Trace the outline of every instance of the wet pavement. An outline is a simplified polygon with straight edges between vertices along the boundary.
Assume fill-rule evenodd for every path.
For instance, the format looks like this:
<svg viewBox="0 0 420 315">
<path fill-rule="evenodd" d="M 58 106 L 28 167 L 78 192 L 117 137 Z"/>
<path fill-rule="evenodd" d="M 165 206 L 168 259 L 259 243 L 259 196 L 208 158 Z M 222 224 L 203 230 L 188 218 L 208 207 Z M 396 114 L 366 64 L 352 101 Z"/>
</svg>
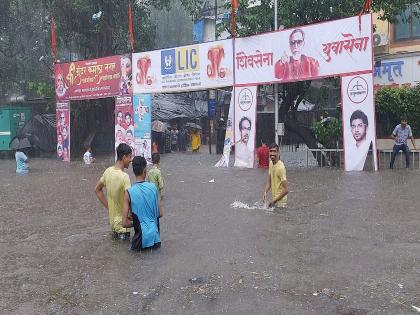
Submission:
<svg viewBox="0 0 420 315">
<path fill-rule="evenodd" d="M 166 215 L 161 221 L 162 247 L 154 252 L 135 254 L 128 251 L 129 243 L 111 240 L 107 214 L 94 195 L 94 186 L 104 169 L 112 163 L 112 158 L 100 158 L 98 163 L 88 167 L 77 161 L 67 164 L 49 159 L 34 159 L 31 163 L 31 175 L 21 177 L 14 174 L 14 161 L 0 160 L 0 314 L 325 314 L 416 314 L 415 306 L 420 307 L 420 172 L 413 170 L 385 170 L 379 173 L 349 173 L 327 168 L 288 168 L 289 208 L 272 213 L 256 209 L 230 208 L 233 201 L 239 201 L 252 205 L 259 199 L 267 174 L 261 170 L 219 169 L 212 167 L 217 159 L 216 155 L 186 153 L 162 155 L 162 168 L 166 184 L 164 200 Z"/>
</svg>

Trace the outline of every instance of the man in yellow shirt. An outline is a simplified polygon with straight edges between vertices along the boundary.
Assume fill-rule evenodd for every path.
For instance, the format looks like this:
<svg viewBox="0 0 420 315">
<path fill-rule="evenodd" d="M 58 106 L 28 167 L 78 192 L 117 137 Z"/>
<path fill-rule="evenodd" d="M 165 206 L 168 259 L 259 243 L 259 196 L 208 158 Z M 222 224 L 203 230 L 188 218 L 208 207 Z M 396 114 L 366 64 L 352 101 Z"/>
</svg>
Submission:
<svg viewBox="0 0 420 315">
<path fill-rule="evenodd" d="M 286 171 L 285 167 L 283 163 L 279 158 L 279 148 L 277 144 L 274 143 L 269 146 L 269 155 L 270 159 L 268 176 L 262 198 L 264 202 L 267 200 L 267 194 L 271 189 L 272 195 L 272 200 L 269 204 L 269 207 L 287 207 L 287 203 L 288 185 L 286 175 Z"/>
<path fill-rule="evenodd" d="M 124 172 L 124 169 L 128 168 L 132 159 L 132 150 L 130 146 L 124 143 L 120 143 L 117 148 L 117 160 L 114 166 L 107 168 L 98 182 L 95 189 L 96 195 L 99 200 L 109 212 L 109 221 L 115 238 L 123 240 L 130 240 L 130 230 L 123 227 L 122 224 L 122 214 L 125 192 L 131 185 L 128 174 Z M 103 191 L 104 186 L 106 189 L 107 193 L 106 197 Z"/>
</svg>

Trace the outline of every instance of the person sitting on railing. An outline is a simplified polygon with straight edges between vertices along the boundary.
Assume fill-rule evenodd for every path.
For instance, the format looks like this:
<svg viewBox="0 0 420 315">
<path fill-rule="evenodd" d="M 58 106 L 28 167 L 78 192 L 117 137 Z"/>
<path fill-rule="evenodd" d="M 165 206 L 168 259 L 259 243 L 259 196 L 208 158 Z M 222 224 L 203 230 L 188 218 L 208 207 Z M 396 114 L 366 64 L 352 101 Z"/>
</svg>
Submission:
<svg viewBox="0 0 420 315">
<path fill-rule="evenodd" d="M 411 128 L 408 124 L 407 116 L 403 115 L 401 118 L 401 124 L 397 125 L 394 130 L 392 134 L 392 138 L 394 139 L 395 143 L 393 147 L 393 150 L 390 163 L 390 168 L 393 169 L 394 164 L 396 156 L 399 152 L 399 151 L 403 151 L 405 155 L 406 161 L 406 168 L 408 169 L 410 165 L 410 152 L 409 148 L 407 144 L 407 139 L 410 138 L 412 142 L 414 149 L 417 150 L 416 143 L 415 145 L 415 140 L 413 137 Z"/>
</svg>

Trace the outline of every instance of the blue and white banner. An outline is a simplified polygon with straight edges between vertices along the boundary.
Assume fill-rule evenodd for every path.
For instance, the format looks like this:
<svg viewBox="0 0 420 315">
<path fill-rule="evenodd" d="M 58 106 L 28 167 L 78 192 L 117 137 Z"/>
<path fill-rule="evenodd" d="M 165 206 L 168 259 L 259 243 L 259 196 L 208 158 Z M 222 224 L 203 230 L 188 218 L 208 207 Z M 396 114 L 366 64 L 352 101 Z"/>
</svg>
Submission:
<svg viewBox="0 0 420 315">
<path fill-rule="evenodd" d="M 141 94 L 133 96 L 134 123 L 135 137 L 138 138 L 151 139 L 152 115 L 152 94 Z"/>
<path fill-rule="evenodd" d="M 133 96 L 134 125 L 135 141 L 135 155 L 145 157 L 148 163 L 151 163 L 151 142 L 152 120 L 152 94 L 141 94 Z"/>
</svg>

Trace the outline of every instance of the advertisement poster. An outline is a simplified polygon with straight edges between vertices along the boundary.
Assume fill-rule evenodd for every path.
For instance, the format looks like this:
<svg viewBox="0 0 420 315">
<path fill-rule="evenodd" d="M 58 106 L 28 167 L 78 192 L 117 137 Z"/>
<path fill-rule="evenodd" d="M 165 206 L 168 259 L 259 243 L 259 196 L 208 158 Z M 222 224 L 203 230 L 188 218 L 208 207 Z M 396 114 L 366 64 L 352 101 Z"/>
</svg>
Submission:
<svg viewBox="0 0 420 315">
<path fill-rule="evenodd" d="M 237 167 L 253 168 L 254 162 L 255 139 L 256 131 L 256 118 L 257 96 L 257 86 L 248 86 L 244 87 L 235 87 L 234 91 L 235 101 L 234 121 L 235 151 L 235 161 L 234 166 Z"/>
<path fill-rule="evenodd" d="M 57 150 L 57 158 L 62 161 L 70 162 L 70 102 L 57 102 L 56 105 L 56 113 L 57 147 L 56 152 Z"/>
<path fill-rule="evenodd" d="M 148 164 L 151 164 L 152 163 L 151 154 L 151 139 L 137 138 L 136 137 L 135 146 L 135 155 L 138 156 L 143 156 L 146 160 Z"/>
<path fill-rule="evenodd" d="M 134 123 L 135 137 L 140 138 L 151 139 L 152 119 L 152 94 L 142 94 L 140 95 L 135 95 L 133 98 L 134 119 Z"/>
<path fill-rule="evenodd" d="M 115 148 L 117 148 L 120 143 L 126 143 L 131 147 L 134 153 L 135 144 L 134 125 L 134 115 L 133 111 L 132 100 L 130 96 L 126 96 L 124 97 L 116 97 L 115 100 Z"/>
<path fill-rule="evenodd" d="M 54 68 L 56 97 L 57 101 L 68 100 L 77 100 L 102 98 L 114 96 L 131 95 L 132 91 L 132 85 L 131 81 L 132 71 L 130 55 L 122 55 L 120 56 L 114 56 L 91 60 L 78 61 L 69 63 L 55 64 Z"/>
<path fill-rule="evenodd" d="M 231 148 L 233 144 L 233 118 L 234 100 L 235 98 L 233 97 L 234 93 L 234 91 L 232 91 L 232 97 L 231 97 L 227 121 L 226 130 L 224 143 L 223 154 L 220 159 L 216 164 L 215 167 L 229 167 Z"/>
<path fill-rule="evenodd" d="M 134 94 L 146 93 L 171 92 L 190 90 L 199 90 L 233 85 L 233 44 L 232 40 L 217 41 L 161 50 L 133 54 L 132 58 L 134 66 L 133 71 L 133 86 Z"/>
<path fill-rule="evenodd" d="M 343 77 L 341 83 L 343 107 L 342 111 L 343 119 L 343 135 L 345 154 L 345 171 L 362 171 L 365 165 L 366 158 L 370 148 L 376 153 L 376 134 L 373 87 L 373 74 L 358 75 Z M 374 169 L 377 170 L 377 157 L 374 153 Z"/>
<path fill-rule="evenodd" d="M 140 94 L 133 97 L 134 122 L 135 138 L 135 156 L 144 156 L 148 163 L 151 163 L 151 142 L 152 120 L 152 94 Z"/>
<path fill-rule="evenodd" d="M 314 79 L 323 77 L 340 75 L 373 70 L 372 57 L 372 29 L 371 14 L 361 15 L 361 32 L 359 28 L 359 17 L 354 17 L 274 32 L 242 38 L 237 38 L 235 42 L 235 54 L 234 58 L 235 70 L 235 84 L 242 85 L 276 82 L 287 82 Z"/>
</svg>

